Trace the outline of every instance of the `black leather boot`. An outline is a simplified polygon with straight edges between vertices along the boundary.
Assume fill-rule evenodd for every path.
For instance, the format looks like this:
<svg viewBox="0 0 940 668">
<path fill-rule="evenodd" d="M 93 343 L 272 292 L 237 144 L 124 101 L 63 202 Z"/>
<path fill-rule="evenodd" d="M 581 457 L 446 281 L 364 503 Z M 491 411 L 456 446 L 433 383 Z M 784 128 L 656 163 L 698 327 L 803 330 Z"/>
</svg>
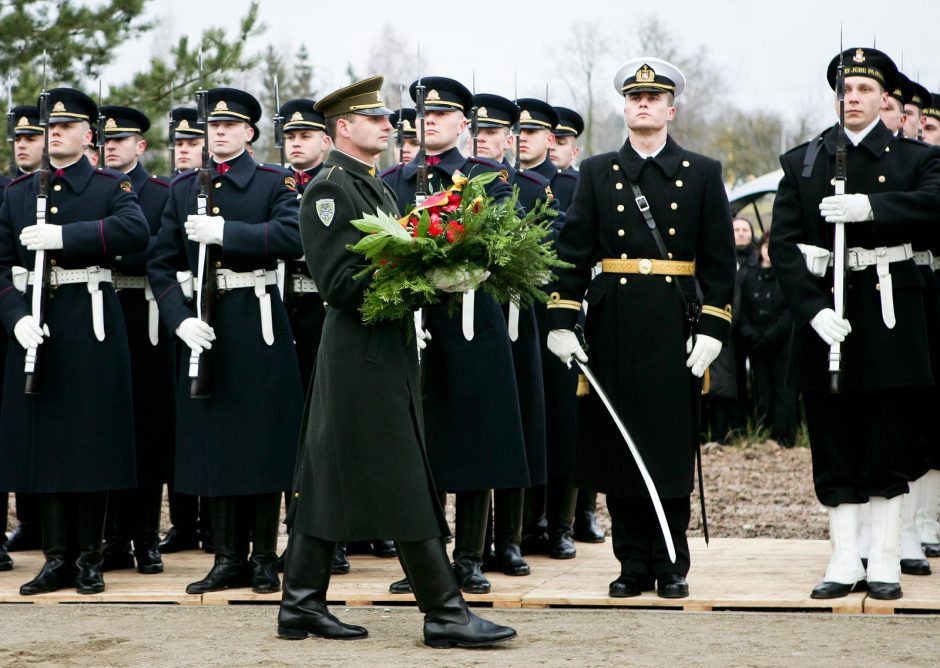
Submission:
<svg viewBox="0 0 940 668">
<path fill-rule="evenodd" d="M 351 567 L 346 552 L 346 546 L 344 542 L 338 542 L 331 571 L 334 574 L 349 574 Z"/>
<path fill-rule="evenodd" d="M 77 508 L 76 535 L 78 551 L 78 556 L 75 562 L 75 581 L 76 591 L 80 594 L 90 594 L 101 593 L 106 589 L 103 577 L 103 561 L 102 546 L 105 520 L 108 501 L 108 492 L 89 492 L 74 495 Z"/>
<path fill-rule="evenodd" d="M 197 527 L 198 515 L 198 497 L 169 490 L 168 494 L 169 510 L 171 526 L 164 538 L 158 543 L 158 549 L 163 555 L 188 550 L 199 549 L 199 543 Z"/>
<path fill-rule="evenodd" d="M 273 593 L 280 590 L 280 581 L 277 570 L 277 557 L 276 548 L 279 520 L 280 494 L 260 494 L 253 497 L 253 548 L 251 558 L 252 569 L 251 584 L 252 590 L 256 593 Z"/>
<path fill-rule="evenodd" d="M 4 532 L 0 530 L 0 538 L 4 539 L 0 543 L 0 571 L 10 571 L 13 567 L 13 562 L 5 547 L 6 538 Z M 4 492 L 0 492 L 0 522 L 5 530 L 8 511 L 8 493 Z"/>
<path fill-rule="evenodd" d="M 73 564 L 67 559 L 68 543 L 68 504 L 63 495 L 41 494 L 36 496 L 40 504 L 41 520 L 45 561 L 39 574 L 32 580 L 22 585 L 19 591 L 21 595 L 33 595 L 55 591 L 70 586 L 74 583 L 74 573 Z"/>
<path fill-rule="evenodd" d="M 462 595 L 453 571 L 448 562 L 443 539 L 432 539 L 427 541 L 398 543 L 398 553 L 404 570 L 411 578 L 419 608 L 425 614 L 424 627 L 424 643 L 433 648 L 468 647 L 483 647 L 506 641 L 517 636 L 513 628 L 498 625 L 476 616 L 470 610 Z"/>
<path fill-rule="evenodd" d="M 117 490 L 110 493 L 110 503 L 107 508 L 104 530 L 103 562 L 102 569 L 105 572 L 135 568 L 134 554 L 131 545 L 132 529 L 134 517 L 134 507 L 136 490 Z"/>
<path fill-rule="evenodd" d="M 456 497 L 456 534 L 454 552 L 454 571 L 463 592 L 480 594 L 489 593 L 491 587 L 489 581 L 482 572 L 482 552 L 486 523 L 490 501 L 490 490 L 457 492 Z"/>
<path fill-rule="evenodd" d="M 530 567 L 521 555 L 522 528 L 524 508 L 524 488 L 495 490 L 494 495 L 494 534 L 495 552 L 498 570 L 509 576 L 525 576 L 530 574 Z"/>
<path fill-rule="evenodd" d="M 134 555 L 136 562 L 137 572 L 143 574 L 156 574 L 164 572 L 164 565 L 159 548 L 159 525 L 162 502 L 162 485 L 151 484 L 146 487 L 140 486 L 135 493 L 134 544 Z"/>
<path fill-rule="evenodd" d="M 39 550 L 43 548 L 42 533 L 42 524 L 40 506 L 40 495 L 28 493 L 15 493 L 15 502 L 17 525 L 6 541 L 5 549 L 9 552 L 33 550 Z"/>
<path fill-rule="evenodd" d="M 369 634 L 365 628 L 343 623 L 330 613 L 326 605 L 326 597 L 336 550 L 336 543 L 301 534 L 291 533 L 288 539 L 282 598 L 278 616 L 278 638 L 293 640 L 303 639 L 311 635 L 322 638 L 346 640 L 365 638 Z"/>
<path fill-rule="evenodd" d="M 577 557 L 577 551 L 572 538 L 573 529 L 570 525 L 562 523 L 553 523 L 549 529 L 549 535 L 550 549 L 549 556 L 554 559 L 571 559 Z"/>
<path fill-rule="evenodd" d="M 239 539 L 236 518 L 236 497 L 214 497 L 209 500 L 209 512 L 211 516 L 215 553 L 214 565 L 204 579 L 187 585 L 186 592 L 190 594 L 198 594 L 248 586 L 250 579 L 246 559 L 246 549 Z"/>
<path fill-rule="evenodd" d="M 598 523 L 596 516 L 596 505 L 597 493 L 581 488 L 577 493 L 577 502 L 575 514 L 573 537 L 577 541 L 589 543 L 603 543 L 605 539 L 605 534 Z"/>
<path fill-rule="evenodd" d="M 548 494 L 546 512 L 549 530 L 549 557 L 556 559 L 570 559 L 576 557 L 577 552 L 572 538 L 574 517 L 578 491 L 573 485 L 573 481 L 569 476 L 551 479 L 547 485 Z"/>
</svg>

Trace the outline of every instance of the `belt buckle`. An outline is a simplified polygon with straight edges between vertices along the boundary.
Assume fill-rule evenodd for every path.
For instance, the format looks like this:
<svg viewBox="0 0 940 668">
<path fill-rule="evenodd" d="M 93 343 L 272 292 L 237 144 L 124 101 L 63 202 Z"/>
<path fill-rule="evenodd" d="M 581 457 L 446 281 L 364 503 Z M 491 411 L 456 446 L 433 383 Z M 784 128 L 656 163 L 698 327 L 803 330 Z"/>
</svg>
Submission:
<svg viewBox="0 0 940 668">
<path fill-rule="evenodd" d="M 644 258 L 639 260 L 638 265 L 638 271 L 640 274 L 647 275 L 651 274 L 653 270 L 653 263 L 651 259 Z"/>
<path fill-rule="evenodd" d="M 650 207 L 646 198 L 644 195 L 641 195 L 637 197 L 636 196 L 635 201 L 640 211 L 644 212 L 648 211 Z"/>
<path fill-rule="evenodd" d="M 217 289 L 222 290 L 228 290 L 227 281 L 227 275 L 224 273 L 216 273 Z M 196 280 L 196 277 L 194 277 L 194 285 Z"/>
</svg>

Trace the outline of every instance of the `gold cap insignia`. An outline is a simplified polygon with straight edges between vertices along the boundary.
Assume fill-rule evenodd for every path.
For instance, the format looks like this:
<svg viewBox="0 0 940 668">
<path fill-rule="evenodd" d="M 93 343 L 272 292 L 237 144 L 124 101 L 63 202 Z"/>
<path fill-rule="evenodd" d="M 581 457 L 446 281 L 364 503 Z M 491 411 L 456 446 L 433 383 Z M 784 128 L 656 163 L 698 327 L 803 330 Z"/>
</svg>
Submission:
<svg viewBox="0 0 940 668">
<path fill-rule="evenodd" d="M 117 128 L 117 122 L 112 118 L 108 118 L 106 121 L 105 125 L 105 129 L 112 129 Z"/>
<path fill-rule="evenodd" d="M 479 107 L 477 111 L 477 114 L 478 118 L 488 118 L 488 111 L 486 107 Z"/>
<path fill-rule="evenodd" d="M 187 118 L 186 120 L 185 118 L 181 120 L 177 126 L 177 130 L 187 130 L 191 129 Z"/>
<path fill-rule="evenodd" d="M 220 100 L 216 105 L 213 111 L 229 111 L 228 105 L 227 104 L 224 100 Z"/>
<path fill-rule="evenodd" d="M 409 131 L 414 129 L 408 119 L 404 119 L 402 122 L 402 129 L 406 131 Z"/>
<path fill-rule="evenodd" d="M 523 110 L 520 115 L 520 119 L 521 121 L 532 120 L 532 116 L 530 112 L 527 110 Z"/>
<path fill-rule="evenodd" d="M 377 92 L 376 95 L 376 102 L 385 104 L 384 103 L 384 101 L 382 97 L 381 92 Z"/>
<path fill-rule="evenodd" d="M 23 116 L 17 121 L 17 126 L 24 126 L 29 125 L 29 121 L 27 117 Z"/>
<path fill-rule="evenodd" d="M 436 89 L 433 89 L 428 92 L 426 99 L 428 101 L 440 101 L 441 99 L 440 95 Z"/>
<path fill-rule="evenodd" d="M 295 111 L 294 113 L 289 120 L 292 121 L 300 121 L 304 120 L 302 113 L 299 111 Z"/>
<path fill-rule="evenodd" d="M 649 66 L 644 64 L 636 73 L 635 78 L 637 82 L 646 83 L 653 82 L 655 79 L 655 72 Z"/>
<path fill-rule="evenodd" d="M 854 56 L 853 61 L 857 63 L 865 63 L 865 56 L 863 48 L 857 48 Z"/>
<path fill-rule="evenodd" d="M 52 111 L 55 112 L 65 112 L 66 108 L 63 102 L 61 101 L 57 101 L 54 105 Z"/>
</svg>

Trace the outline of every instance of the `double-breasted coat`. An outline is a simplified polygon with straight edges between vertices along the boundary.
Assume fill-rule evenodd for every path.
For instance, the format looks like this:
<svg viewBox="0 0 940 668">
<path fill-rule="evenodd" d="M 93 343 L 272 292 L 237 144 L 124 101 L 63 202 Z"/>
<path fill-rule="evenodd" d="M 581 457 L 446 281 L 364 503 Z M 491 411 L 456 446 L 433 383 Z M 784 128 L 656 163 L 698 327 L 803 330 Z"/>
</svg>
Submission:
<svg viewBox="0 0 940 668">
<path fill-rule="evenodd" d="M 14 339 L 10 339 L 5 366 L 3 404 L 0 414 L 0 489 L 22 492 L 56 493 L 100 491 L 135 487 L 136 483 L 130 361 L 124 317 L 112 284 L 100 283 L 105 339 L 99 342 L 93 331 L 92 304 L 87 283 L 73 283 L 51 288 L 46 319 L 50 334 L 42 343 L 44 390 L 40 395 L 24 395 L 24 348 Z M 62 226 L 63 249 L 49 252 L 50 264 L 62 269 L 84 269 L 91 266 L 110 267 L 117 256 L 145 251 L 149 237 L 147 224 L 127 176 L 110 170 L 93 168 L 84 156 L 51 178 L 47 206 L 47 222 Z M 11 267 L 34 268 L 34 252 L 25 250 L 18 239 L 23 228 L 35 224 L 39 174 L 28 174 L 9 184 L 0 214 L 0 317 L 11 336 L 16 323 L 31 312 L 32 285 L 23 295 L 12 285 Z"/>
<path fill-rule="evenodd" d="M 210 497 L 270 493 L 290 488 L 303 408 L 303 394 L 288 316 L 276 285 L 268 285 L 274 341 L 268 346 L 263 339 L 259 301 L 253 288 L 220 290 L 215 306 L 213 326 L 216 336 L 211 348 L 211 398 L 191 399 L 187 351 L 184 346 L 178 373 L 175 489 L 183 493 Z M 298 222 L 298 204 L 292 177 L 280 167 L 259 165 L 245 152 L 225 163 L 229 167 L 221 174 L 212 162 L 211 213 L 225 218 L 220 268 L 236 272 L 275 271 L 278 260 L 301 256 Z M 184 320 L 196 316 L 177 279 L 177 271 L 188 271 L 197 276 L 198 244 L 187 239 L 183 226 L 189 214 L 195 214 L 199 182 L 198 171 L 187 171 L 173 180 L 147 272 L 166 328 L 173 333 Z"/>
<path fill-rule="evenodd" d="M 449 316 L 445 305 L 424 309 L 425 326 L 433 338 L 421 356 L 426 381 L 424 411 L 429 460 L 439 489 L 448 492 L 529 487 L 530 479 L 521 415 L 519 394 L 506 322 L 501 305 L 481 290 L 476 290 L 473 341 L 467 341 L 462 331 L 460 313 Z M 455 170 L 470 178 L 484 172 L 504 169 L 500 164 L 484 158 L 465 158 L 456 147 L 435 157 L 429 171 L 431 192 L 450 187 Z M 401 208 L 405 210 L 415 202 L 417 159 L 405 165 L 397 165 L 383 172 L 382 177 L 396 194 Z M 488 194 L 498 200 L 512 195 L 508 180 L 496 179 L 487 188 Z"/>
<path fill-rule="evenodd" d="M 419 541 L 449 535 L 426 454 L 416 345 L 411 320 L 363 325 L 360 309 L 369 277 L 354 278 L 365 262 L 363 257 L 346 249 L 364 235 L 349 222 L 380 210 L 397 216 L 398 210 L 393 192 L 360 161 L 334 148 L 322 172 L 305 191 L 300 215 L 304 252 L 311 273 L 328 307 L 307 407 L 288 523 L 294 532 L 337 541 L 372 540 L 377 534 L 396 541 Z"/>
<path fill-rule="evenodd" d="M 602 273 L 592 280 L 591 269 L 603 259 L 661 259 L 660 253 L 638 207 L 627 178 L 640 185 L 672 261 L 695 261 L 695 277 L 682 276 L 678 279 L 687 301 L 696 301 L 696 283 L 702 294 L 702 312 L 697 332 L 725 341 L 730 327 L 735 266 L 729 207 L 718 161 L 690 152 L 669 138 L 657 156 L 643 160 L 627 140 L 619 152 L 590 157 L 582 163 L 578 185 L 557 245 L 560 258 L 576 265 L 559 271 L 547 310 L 548 329 L 574 329 L 583 299 L 589 303 L 586 322 L 589 364 L 619 412 L 638 447 L 661 496 L 674 499 L 691 493 L 697 429 L 692 398 L 698 386 L 686 365 L 688 332 L 683 301 L 670 275 Z M 580 486 L 618 496 L 634 497 L 647 495 L 638 470 L 618 430 L 595 392 L 591 392 L 579 406 L 579 441 L 577 482 Z"/>
</svg>

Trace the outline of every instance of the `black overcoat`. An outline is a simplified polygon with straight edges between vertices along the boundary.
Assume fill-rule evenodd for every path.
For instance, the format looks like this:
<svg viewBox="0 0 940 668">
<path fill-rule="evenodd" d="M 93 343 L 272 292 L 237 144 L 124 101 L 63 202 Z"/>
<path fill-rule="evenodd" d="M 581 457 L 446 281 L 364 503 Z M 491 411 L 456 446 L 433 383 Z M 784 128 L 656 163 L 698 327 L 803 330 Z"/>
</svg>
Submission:
<svg viewBox="0 0 940 668">
<path fill-rule="evenodd" d="M 112 284 L 100 283 L 103 300 L 105 339 L 99 342 L 93 333 L 91 301 L 86 283 L 61 285 L 51 290 L 46 321 L 51 334 L 43 343 L 45 391 L 38 397 L 24 394 L 24 350 L 15 339 L 10 339 L 5 370 L 3 404 L 0 414 L 0 490 L 48 493 L 98 491 L 136 486 L 130 362 L 124 317 Z M 50 181 L 47 222 L 62 225 L 63 249 L 50 252 L 50 262 L 63 269 L 80 269 L 92 266 L 110 267 L 116 256 L 144 251 L 148 242 L 148 226 L 127 177 L 111 170 L 93 168 L 84 156 Z M 31 286 L 23 296 L 11 283 L 11 266 L 33 269 L 35 256 L 18 242 L 23 227 L 34 224 L 39 175 L 23 175 L 8 186 L 0 216 L 0 316 L 11 335 L 16 322 L 30 313 Z"/>
<path fill-rule="evenodd" d="M 360 310 L 368 278 L 353 279 L 364 263 L 364 258 L 346 249 L 364 236 L 349 222 L 380 210 L 393 215 L 399 214 L 392 190 L 369 172 L 369 166 L 334 148 L 323 171 L 306 190 L 300 212 L 304 251 L 311 273 L 328 305 L 313 382 L 308 402 L 288 524 L 298 533 L 339 541 L 370 540 L 377 534 L 396 541 L 418 541 L 449 535 L 425 451 L 416 346 L 412 320 L 364 326 Z"/>
<path fill-rule="evenodd" d="M 187 352 L 183 345 L 178 380 L 175 472 L 176 491 L 209 497 L 278 492 L 291 485 L 303 405 L 302 387 L 287 314 L 276 285 L 267 285 L 272 314 L 274 341 L 269 347 L 262 338 L 259 302 L 251 287 L 220 291 L 213 316 L 216 339 L 211 347 L 212 395 L 209 399 L 191 399 Z M 213 172 L 212 212 L 225 218 L 221 266 L 236 272 L 275 270 L 278 259 L 299 258 L 298 204 L 292 176 L 277 166 L 258 165 L 246 152 L 228 162 L 230 168 L 223 174 Z M 189 214 L 195 214 L 199 182 L 198 172 L 188 171 L 174 179 L 147 271 L 167 330 L 174 332 L 184 319 L 196 316 L 193 305 L 187 300 L 177 280 L 177 271 L 197 272 L 198 245 L 186 238 L 184 224 Z"/>
<path fill-rule="evenodd" d="M 686 366 L 686 327 L 682 300 L 673 282 L 662 275 L 602 273 L 591 281 L 591 269 L 604 258 L 660 259 L 655 242 L 638 208 L 625 175 L 640 185 L 672 260 L 696 262 L 695 278 L 703 296 L 703 311 L 697 331 L 724 341 L 729 332 L 735 269 L 730 213 L 719 162 L 685 150 L 670 138 L 655 159 L 643 160 L 627 141 L 619 152 L 590 157 L 582 163 L 578 186 L 557 246 L 560 257 L 576 267 L 559 271 L 547 313 L 548 329 L 573 329 L 584 298 L 589 304 L 586 321 L 589 363 L 631 433 L 662 497 L 681 497 L 691 492 L 697 426 L 694 419 L 693 394 L 697 385 Z M 595 391 L 581 402 L 579 416 L 578 486 L 621 496 L 646 496 L 646 490 L 625 443 Z M 696 298 L 695 282 L 682 276 L 681 283 L 688 301 Z"/>
<path fill-rule="evenodd" d="M 429 458 L 436 483 L 441 491 L 462 491 L 529 487 L 530 479 L 512 351 L 502 307 L 482 290 L 476 290 L 473 341 L 467 341 L 462 331 L 460 311 L 449 317 L 446 305 L 424 309 L 425 326 L 433 338 L 421 356 L 426 382 L 424 413 Z M 450 187 L 455 170 L 469 178 L 484 172 L 504 169 L 501 164 L 482 158 L 465 158 L 456 147 L 438 156 L 441 160 L 429 168 L 431 192 Z M 415 200 L 417 163 L 415 159 L 405 165 L 397 165 L 384 172 L 382 177 L 395 193 L 402 209 L 407 209 Z M 507 179 L 496 179 L 487 186 L 488 194 L 498 200 L 512 195 Z"/>
<path fill-rule="evenodd" d="M 832 250 L 835 227 L 820 216 L 818 208 L 821 199 L 833 194 L 836 132 L 831 127 L 823 135 L 810 178 L 802 177 L 808 144 L 803 144 L 780 157 L 784 173 L 775 199 L 770 254 L 780 286 L 795 321 L 788 362 L 788 384 L 799 389 L 827 389 L 829 348 L 808 323 L 822 308 L 833 308 L 831 269 L 822 279 L 809 274 L 797 242 Z M 932 383 L 923 299 L 924 279 L 912 260 L 890 264 L 897 324 L 892 330 L 883 325 L 877 273 L 873 266 L 861 271 L 848 271 L 846 316 L 853 327 L 842 346 L 844 389 L 866 389 L 927 385 Z M 868 193 L 875 221 L 845 224 L 847 247 L 877 248 L 910 242 L 923 227 L 937 226 L 940 209 L 940 149 L 912 140 L 897 138 L 880 121 L 857 147 L 848 145 L 846 193 Z"/>
</svg>

